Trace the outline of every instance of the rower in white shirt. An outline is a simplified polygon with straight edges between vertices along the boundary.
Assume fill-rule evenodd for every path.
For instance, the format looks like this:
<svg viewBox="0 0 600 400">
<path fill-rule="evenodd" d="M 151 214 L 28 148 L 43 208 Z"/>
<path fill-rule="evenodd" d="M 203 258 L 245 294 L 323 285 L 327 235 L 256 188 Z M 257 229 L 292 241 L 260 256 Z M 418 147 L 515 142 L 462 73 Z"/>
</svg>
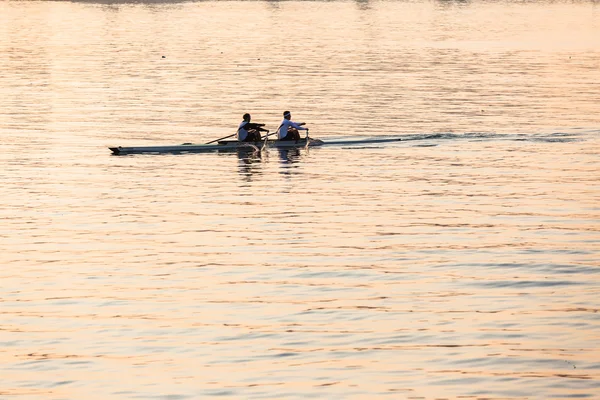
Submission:
<svg viewBox="0 0 600 400">
<path fill-rule="evenodd" d="M 278 129 L 278 139 L 282 141 L 296 141 L 300 139 L 299 130 L 306 130 L 308 134 L 308 128 L 304 127 L 305 123 L 296 123 L 291 120 L 291 115 L 290 111 L 286 111 L 282 114 L 284 118 L 280 125 Z"/>
<path fill-rule="evenodd" d="M 266 129 L 262 128 L 265 124 L 251 123 L 251 115 L 247 113 L 243 115 L 243 121 L 239 125 L 237 133 L 238 140 L 244 142 L 256 142 L 261 140 L 261 132 L 270 132 Z"/>
</svg>

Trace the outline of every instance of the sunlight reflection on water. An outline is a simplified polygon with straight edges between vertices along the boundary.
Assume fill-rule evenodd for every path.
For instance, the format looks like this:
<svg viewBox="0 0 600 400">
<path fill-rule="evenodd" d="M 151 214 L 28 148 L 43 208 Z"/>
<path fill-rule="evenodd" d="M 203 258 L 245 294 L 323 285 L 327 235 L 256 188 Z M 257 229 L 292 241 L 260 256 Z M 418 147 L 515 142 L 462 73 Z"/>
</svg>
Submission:
<svg viewBox="0 0 600 400">
<path fill-rule="evenodd" d="M 0 397 L 25 399 L 126 398 L 194 399 L 203 397 L 266 398 L 593 398 L 600 389 L 598 346 L 599 155 L 597 9 L 593 2 L 559 3 L 358 1 L 354 2 L 6 2 L 0 3 L 0 47 L 6 57 L 0 67 L 0 131 L 4 138 L 0 236 L 1 250 Z M 330 142 L 337 139 L 398 136 L 402 142 L 379 145 L 345 145 L 280 151 L 110 157 L 107 145 L 200 143 L 231 134 L 245 111 L 274 130 L 285 108 L 310 125 L 311 134 Z"/>
</svg>

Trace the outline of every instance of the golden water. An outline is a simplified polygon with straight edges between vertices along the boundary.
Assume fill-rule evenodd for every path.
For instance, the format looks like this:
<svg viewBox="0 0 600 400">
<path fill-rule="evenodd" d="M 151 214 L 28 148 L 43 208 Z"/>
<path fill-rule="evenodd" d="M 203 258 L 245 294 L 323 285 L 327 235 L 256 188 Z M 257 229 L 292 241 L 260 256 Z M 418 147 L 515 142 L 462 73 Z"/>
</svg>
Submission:
<svg viewBox="0 0 600 400">
<path fill-rule="evenodd" d="M 67 2 L 1 1 L 0 6 L 0 167 L 0 399 L 194 399 L 198 398 L 449 399 L 502 399 L 599 398 L 600 388 L 600 232 L 600 9 L 597 2 L 380 1 L 134 2 Z M 207 141 L 233 133 L 246 111 L 273 131 L 287 108 L 320 139 L 398 136 L 404 141 L 385 145 L 341 146 L 251 153 L 111 157 L 107 145 L 144 145 Z"/>
</svg>

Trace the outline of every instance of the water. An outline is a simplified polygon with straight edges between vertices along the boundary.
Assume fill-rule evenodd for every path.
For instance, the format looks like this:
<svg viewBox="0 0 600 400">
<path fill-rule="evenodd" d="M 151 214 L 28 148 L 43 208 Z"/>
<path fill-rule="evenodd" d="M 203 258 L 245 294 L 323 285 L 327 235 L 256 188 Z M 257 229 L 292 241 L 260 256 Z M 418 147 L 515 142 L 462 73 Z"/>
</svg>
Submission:
<svg viewBox="0 0 600 400">
<path fill-rule="evenodd" d="M 600 96 L 600 13 L 597 2 L 378 1 L 250 2 L 34 2 L 0 1 L 0 130 L 3 140 L 0 182 L 0 399 L 193 399 L 197 398 L 500 399 L 600 398 L 599 250 Z M 311 127 L 311 135 L 326 140 L 393 136 L 405 139 L 399 143 L 230 154 L 110 156 L 107 145 L 146 145 L 209 141 L 232 133 L 246 111 L 273 131 L 286 108 Z"/>
</svg>

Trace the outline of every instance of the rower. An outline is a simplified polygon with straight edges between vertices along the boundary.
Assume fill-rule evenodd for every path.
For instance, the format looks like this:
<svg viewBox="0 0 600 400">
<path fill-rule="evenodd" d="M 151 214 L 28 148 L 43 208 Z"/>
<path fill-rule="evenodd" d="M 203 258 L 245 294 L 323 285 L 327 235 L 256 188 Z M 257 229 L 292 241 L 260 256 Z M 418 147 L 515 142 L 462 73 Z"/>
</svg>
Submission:
<svg viewBox="0 0 600 400">
<path fill-rule="evenodd" d="M 290 111 L 286 111 L 282 114 L 284 118 L 280 125 L 278 129 L 278 139 L 282 141 L 299 141 L 300 137 L 298 130 L 306 130 L 308 135 L 308 128 L 304 127 L 305 123 L 296 123 L 291 120 L 291 115 Z"/>
<path fill-rule="evenodd" d="M 243 120 L 240 124 L 237 131 L 237 136 L 239 141 L 244 142 L 257 142 L 261 140 L 261 132 L 269 132 L 267 129 L 261 128 L 266 125 L 264 124 L 251 123 L 251 114 L 247 113 L 243 115 Z"/>
</svg>

